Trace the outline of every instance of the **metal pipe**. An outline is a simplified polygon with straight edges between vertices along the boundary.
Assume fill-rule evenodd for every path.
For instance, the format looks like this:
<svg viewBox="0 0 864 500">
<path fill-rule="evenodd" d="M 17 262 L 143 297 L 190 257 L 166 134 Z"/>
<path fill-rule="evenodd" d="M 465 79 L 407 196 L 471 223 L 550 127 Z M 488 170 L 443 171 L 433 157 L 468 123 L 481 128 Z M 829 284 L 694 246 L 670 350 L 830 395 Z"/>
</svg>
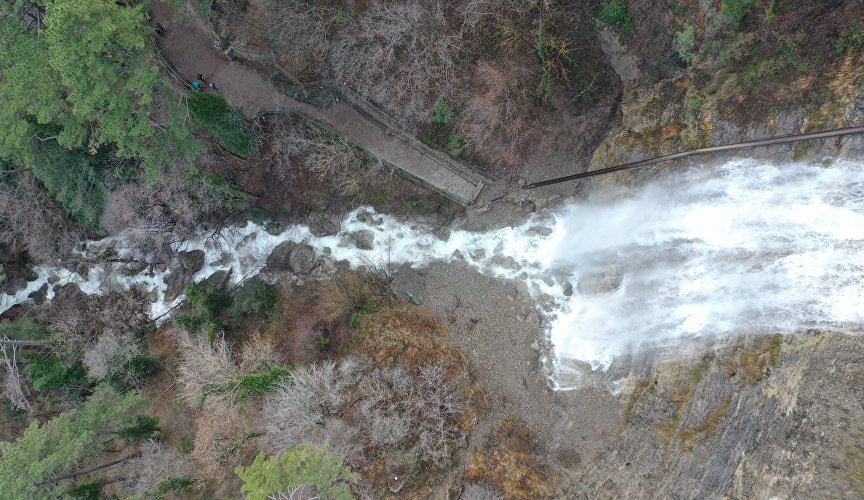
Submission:
<svg viewBox="0 0 864 500">
<path fill-rule="evenodd" d="M 666 161 L 707 153 L 786 143 L 864 133 L 864 126 L 837 129 L 826 131 L 802 134 L 798 134 L 758 140 L 703 148 L 614 166 L 606 168 L 528 184 L 523 187 L 529 189 L 579 179 L 602 175 L 615 172 L 643 167 Z"/>
</svg>

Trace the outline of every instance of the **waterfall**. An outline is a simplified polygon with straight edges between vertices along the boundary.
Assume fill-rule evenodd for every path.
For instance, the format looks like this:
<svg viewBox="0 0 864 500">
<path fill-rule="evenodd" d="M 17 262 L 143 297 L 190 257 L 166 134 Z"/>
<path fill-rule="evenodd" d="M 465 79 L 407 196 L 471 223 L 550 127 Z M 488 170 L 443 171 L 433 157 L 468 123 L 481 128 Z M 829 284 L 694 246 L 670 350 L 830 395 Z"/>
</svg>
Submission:
<svg viewBox="0 0 864 500">
<path fill-rule="evenodd" d="M 554 212 L 536 214 L 524 224 L 480 233 L 454 229 L 445 240 L 435 236 L 429 227 L 404 222 L 361 206 L 346 216 L 339 235 L 315 238 L 306 226 L 296 226 L 274 236 L 253 222 L 222 233 L 221 238 L 187 242 L 181 250 L 204 249 L 205 265 L 194 277 L 200 281 L 216 271 L 231 269 L 234 281 L 257 273 L 274 247 L 285 240 L 308 242 L 319 252 L 358 266 L 366 260 L 419 264 L 460 258 L 483 273 L 526 283 L 546 319 L 545 328 L 554 353 L 548 364 L 553 384 L 566 390 L 584 369 L 605 370 L 616 357 L 647 347 L 673 347 L 685 339 L 748 333 L 789 332 L 804 328 L 851 328 L 863 321 L 864 305 L 864 165 L 839 160 L 830 165 L 796 163 L 779 165 L 740 159 L 714 168 L 695 168 L 667 175 L 622 197 L 599 193 Z M 0 312 L 27 299 L 27 295 L 49 281 L 56 286 L 74 281 L 87 293 L 100 293 L 112 287 L 138 286 L 160 295 L 150 310 L 153 318 L 162 315 L 181 299 L 165 303 L 163 273 L 150 271 L 127 277 L 118 273 L 112 264 L 102 264 L 84 277 L 70 270 L 43 266 L 36 269 L 39 278 L 14 295 L 0 295 Z M 111 245 L 120 256 L 134 256 L 121 234 L 88 244 L 90 254 Z M 346 235 L 361 230 L 376 234 L 372 250 L 358 250 Z"/>
</svg>

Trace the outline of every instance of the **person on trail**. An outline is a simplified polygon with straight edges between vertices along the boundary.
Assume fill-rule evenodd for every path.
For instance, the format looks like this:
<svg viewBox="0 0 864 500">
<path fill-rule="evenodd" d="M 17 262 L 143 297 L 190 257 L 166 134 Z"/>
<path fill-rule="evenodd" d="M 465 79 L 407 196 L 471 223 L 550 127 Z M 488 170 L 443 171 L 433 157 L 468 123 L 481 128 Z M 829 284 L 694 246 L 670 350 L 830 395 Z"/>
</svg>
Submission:
<svg viewBox="0 0 864 500">
<path fill-rule="evenodd" d="M 192 87 L 197 90 L 202 90 L 201 86 L 201 82 L 198 80 L 194 80 L 192 83 Z"/>
<path fill-rule="evenodd" d="M 206 81 L 202 74 L 201 75 L 200 73 L 196 75 L 196 78 L 201 82 L 206 82 Z"/>
<path fill-rule="evenodd" d="M 160 23 L 156 23 L 155 26 L 155 32 L 159 35 L 164 35 L 165 31 L 165 29 Z"/>
<path fill-rule="evenodd" d="M 217 87 L 215 83 L 214 82 L 210 82 L 209 86 L 210 86 L 211 91 L 215 92 L 217 91 Z"/>
</svg>

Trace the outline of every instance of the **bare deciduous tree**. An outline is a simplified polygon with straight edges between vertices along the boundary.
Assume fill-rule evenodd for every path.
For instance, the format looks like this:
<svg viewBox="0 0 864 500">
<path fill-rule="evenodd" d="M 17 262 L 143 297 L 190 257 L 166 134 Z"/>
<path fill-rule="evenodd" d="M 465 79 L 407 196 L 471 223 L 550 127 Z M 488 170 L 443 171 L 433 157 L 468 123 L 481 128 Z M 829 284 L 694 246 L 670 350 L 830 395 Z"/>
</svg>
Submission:
<svg viewBox="0 0 864 500">
<path fill-rule="evenodd" d="M 178 365 L 178 383 L 180 396 L 190 405 L 206 404 L 212 410 L 227 411 L 236 396 L 236 390 L 230 390 L 235 379 L 234 374 L 239 372 L 240 368 L 233 358 L 227 343 L 222 337 L 212 342 L 202 336 L 191 336 L 183 331 L 180 335 L 180 357 Z"/>
<path fill-rule="evenodd" d="M 299 443 L 326 426 L 329 420 L 335 419 L 340 410 L 349 381 L 339 373 L 334 362 L 328 361 L 315 365 L 310 365 L 298 368 L 285 380 L 279 386 L 265 401 L 264 407 L 267 423 L 268 446 L 275 452 L 279 452 L 287 446 Z"/>
<path fill-rule="evenodd" d="M 17 362 L 17 346 L 9 346 L 5 345 L 0 346 L 3 356 L 3 366 L 4 364 L 2 395 L 9 399 L 13 406 L 20 410 L 29 410 L 31 405 L 28 399 L 28 392 L 18 369 Z"/>
<path fill-rule="evenodd" d="M 146 494 L 156 491 L 161 483 L 167 479 L 186 477 L 190 476 L 195 469 L 194 464 L 188 459 L 172 448 L 167 448 L 161 443 L 154 440 L 150 440 L 142 446 L 141 455 L 128 461 L 124 468 L 128 474 L 124 483 L 127 495 L 145 497 Z"/>
<path fill-rule="evenodd" d="M 451 26 L 440 2 L 372 0 L 365 14 L 352 23 L 335 38 L 329 60 L 335 78 L 344 82 L 366 98 L 378 104 L 402 121 L 403 126 L 409 127 L 413 123 L 428 120 L 432 106 L 439 96 L 446 95 L 456 87 L 455 71 L 457 56 L 462 44 L 460 32 Z"/>
<path fill-rule="evenodd" d="M 129 368 L 135 358 L 141 355 L 141 350 L 135 337 L 129 332 L 109 332 L 101 334 L 96 342 L 84 350 L 83 363 L 91 377 L 98 380 L 116 380 L 127 386 L 138 386 L 140 382 L 134 372 Z"/>
<path fill-rule="evenodd" d="M 81 231 L 67 219 L 63 211 L 29 172 L 21 172 L 17 177 L 16 186 L 0 183 L 0 241 L 13 249 L 26 249 L 32 258 L 38 261 L 67 257 L 82 237 Z"/>
</svg>

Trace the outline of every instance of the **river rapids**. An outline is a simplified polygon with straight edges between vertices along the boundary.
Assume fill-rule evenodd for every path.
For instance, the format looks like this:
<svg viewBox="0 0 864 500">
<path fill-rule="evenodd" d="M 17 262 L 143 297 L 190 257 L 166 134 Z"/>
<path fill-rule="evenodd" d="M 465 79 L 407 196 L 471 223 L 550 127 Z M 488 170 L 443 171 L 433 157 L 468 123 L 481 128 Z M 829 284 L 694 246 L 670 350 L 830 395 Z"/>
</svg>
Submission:
<svg viewBox="0 0 864 500">
<path fill-rule="evenodd" d="M 546 364 L 553 387 L 571 389 L 585 370 L 605 371 L 617 357 L 648 347 L 673 347 L 688 339 L 755 333 L 781 333 L 810 328 L 856 329 L 864 317 L 864 165 L 840 160 L 829 165 L 796 163 L 779 165 L 751 160 L 735 160 L 714 168 L 694 168 L 669 174 L 622 196 L 598 193 L 552 212 L 538 213 L 522 225 L 475 233 L 454 228 L 443 240 L 428 227 L 398 220 L 363 206 L 345 216 L 340 235 L 315 238 L 306 226 L 296 226 L 274 236 L 253 222 L 221 233 L 221 238 L 186 242 L 181 250 L 205 250 L 205 265 L 195 276 L 196 281 L 230 267 L 234 281 L 259 273 L 272 249 L 285 240 L 304 241 L 321 253 L 329 252 L 335 261 L 346 260 L 356 267 L 367 262 L 420 264 L 460 258 L 483 273 L 524 283 L 537 304 L 551 348 Z M 146 271 L 128 278 L 107 262 L 83 277 L 71 270 L 49 266 L 36 267 L 38 278 L 13 295 L 0 295 L 0 311 L 30 299 L 26 296 L 50 281 L 54 287 L 73 281 L 87 294 L 137 286 L 159 295 L 149 313 L 159 318 L 183 298 L 165 303 L 163 273 Z M 110 246 L 122 257 L 133 256 L 122 234 L 88 243 L 89 251 Z M 346 240 L 345 234 L 365 229 L 376 234 L 372 250 L 360 250 Z"/>
</svg>

